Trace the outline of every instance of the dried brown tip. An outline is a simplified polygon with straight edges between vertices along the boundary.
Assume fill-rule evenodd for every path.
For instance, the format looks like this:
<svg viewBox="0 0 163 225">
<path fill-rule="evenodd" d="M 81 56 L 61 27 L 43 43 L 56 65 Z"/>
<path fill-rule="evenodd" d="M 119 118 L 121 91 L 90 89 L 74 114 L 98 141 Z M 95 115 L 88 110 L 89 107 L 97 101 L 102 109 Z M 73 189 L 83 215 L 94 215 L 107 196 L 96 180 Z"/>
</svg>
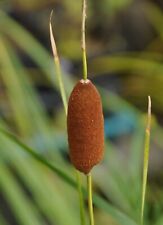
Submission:
<svg viewBox="0 0 163 225">
<path fill-rule="evenodd" d="M 68 108 L 67 125 L 68 135 L 68 139 L 70 151 L 70 157 L 73 164 L 78 170 L 86 174 L 88 174 L 94 165 L 99 163 L 103 157 L 104 147 L 104 122 L 103 117 L 102 106 L 100 96 L 96 88 L 90 80 L 82 80 L 77 83 L 72 92 L 69 99 Z"/>
<path fill-rule="evenodd" d="M 52 23 L 51 22 L 53 14 L 53 10 L 52 9 L 50 16 L 49 24 L 50 34 L 50 38 L 53 54 L 53 55 L 55 59 L 59 57 L 58 56 L 55 40 L 53 34 Z"/>
</svg>

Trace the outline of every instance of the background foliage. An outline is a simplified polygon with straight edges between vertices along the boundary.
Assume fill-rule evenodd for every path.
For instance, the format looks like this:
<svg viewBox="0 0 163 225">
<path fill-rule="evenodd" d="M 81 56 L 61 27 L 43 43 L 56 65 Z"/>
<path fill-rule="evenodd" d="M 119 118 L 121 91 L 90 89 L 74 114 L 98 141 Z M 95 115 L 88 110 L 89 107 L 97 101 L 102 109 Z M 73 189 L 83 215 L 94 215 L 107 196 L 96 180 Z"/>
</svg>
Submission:
<svg viewBox="0 0 163 225">
<path fill-rule="evenodd" d="M 33 148 L 43 160 L 48 160 L 51 166 L 52 171 L 36 160 L 29 154 L 25 153 L 26 145 L 21 145 L 18 140 L 9 135 L 4 133 L 0 135 L 0 225 L 10 224 L 15 225 L 44 225 L 50 224 L 65 225 L 69 224 L 76 225 L 80 223 L 79 216 L 78 196 L 75 189 L 74 170 L 69 162 L 66 131 L 66 121 L 55 74 L 49 39 L 49 17 L 51 9 L 54 9 L 54 29 L 63 69 L 63 76 L 67 97 L 76 81 L 81 78 L 82 69 L 80 44 L 81 6 L 80 1 L 71 0 L 38 0 L 15 0 L 11 1 L 1 0 L 0 6 L 0 127 L 8 129 L 18 136 L 20 140 Z M 142 164 L 147 105 L 147 96 L 151 95 L 153 107 L 149 180 L 147 188 L 147 198 L 145 212 L 145 224 L 163 225 L 163 193 L 162 189 L 163 141 L 162 115 L 163 111 L 163 79 L 162 75 L 163 69 L 162 61 L 163 57 L 163 20 L 162 1 L 111 0 L 97 1 L 89 1 L 87 25 L 87 45 L 89 78 L 93 80 L 99 90 L 102 97 L 105 117 L 105 130 L 106 140 L 104 161 L 93 170 L 95 213 L 96 224 L 129 225 L 134 225 L 138 224 L 140 212 L 141 184 L 142 176 Z M 83 176 L 83 186 L 85 186 L 85 180 Z"/>
</svg>

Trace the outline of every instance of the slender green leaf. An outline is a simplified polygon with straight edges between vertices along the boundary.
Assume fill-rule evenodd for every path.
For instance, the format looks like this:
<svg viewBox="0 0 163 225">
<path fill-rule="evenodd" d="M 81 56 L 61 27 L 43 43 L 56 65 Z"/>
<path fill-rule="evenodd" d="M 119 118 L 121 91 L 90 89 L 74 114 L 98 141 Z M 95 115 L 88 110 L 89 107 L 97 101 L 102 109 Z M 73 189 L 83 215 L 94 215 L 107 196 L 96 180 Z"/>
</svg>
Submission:
<svg viewBox="0 0 163 225">
<path fill-rule="evenodd" d="M 142 192 L 141 209 L 141 217 L 140 219 L 142 225 L 143 223 L 144 212 L 145 198 L 146 193 L 147 179 L 148 172 L 149 156 L 150 141 L 150 137 L 151 121 L 151 99 L 149 95 L 148 97 L 148 110 L 147 125 L 145 133 L 145 137 L 144 154 L 144 160 L 143 171 L 143 175 Z"/>
<path fill-rule="evenodd" d="M 2 190 L 11 206 L 12 206 L 12 211 L 13 209 L 15 215 L 22 225 L 38 225 L 45 224 L 43 221 L 36 208 L 24 194 L 22 190 L 9 170 L 5 164 L 1 161 L 0 162 L 0 179 L 1 181 L 0 185 L 2 189 Z"/>
</svg>

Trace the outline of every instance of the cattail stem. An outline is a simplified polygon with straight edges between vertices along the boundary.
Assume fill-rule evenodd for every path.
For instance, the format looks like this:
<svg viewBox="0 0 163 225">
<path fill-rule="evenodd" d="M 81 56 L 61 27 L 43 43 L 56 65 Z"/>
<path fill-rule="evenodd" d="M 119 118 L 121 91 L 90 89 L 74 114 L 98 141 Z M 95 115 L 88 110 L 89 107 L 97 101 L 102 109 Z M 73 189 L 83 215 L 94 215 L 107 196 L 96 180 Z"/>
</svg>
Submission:
<svg viewBox="0 0 163 225">
<path fill-rule="evenodd" d="M 149 156 L 150 141 L 150 137 L 151 121 L 151 99 L 149 95 L 148 97 L 148 111 L 147 122 L 145 136 L 144 154 L 144 159 L 143 172 L 143 176 L 142 191 L 141 208 L 140 220 L 140 224 L 143 225 L 144 212 L 145 198 L 146 194 L 147 178 L 148 172 Z"/>
<path fill-rule="evenodd" d="M 87 183 L 88 197 L 88 205 L 89 211 L 90 221 L 90 225 L 94 225 L 94 214 L 93 209 L 92 194 L 92 177 L 90 172 L 87 176 Z"/>
<path fill-rule="evenodd" d="M 83 63 L 83 79 L 86 80 L 87 78 L 87 63 L 86 48 L 85 34 L 85 30 L 86 16 L 86 9 L 87 7 L 86 0 L 83 0 L 82 15 L 82 47 Z"/>
<path fill-rule="evenodd" d="M 83 198 L 83 194 L 81 186 L 81 177 L 79 171 L 75 170 L 76 172 L 76 176 L 78 187 L 78 192 L 79 198 L 80 202 L 79 200 L 80 206 L 80 211 L 81 225 L 85 225 L 86 223 L 85 218 L 84 205 Z"/>
</svg>

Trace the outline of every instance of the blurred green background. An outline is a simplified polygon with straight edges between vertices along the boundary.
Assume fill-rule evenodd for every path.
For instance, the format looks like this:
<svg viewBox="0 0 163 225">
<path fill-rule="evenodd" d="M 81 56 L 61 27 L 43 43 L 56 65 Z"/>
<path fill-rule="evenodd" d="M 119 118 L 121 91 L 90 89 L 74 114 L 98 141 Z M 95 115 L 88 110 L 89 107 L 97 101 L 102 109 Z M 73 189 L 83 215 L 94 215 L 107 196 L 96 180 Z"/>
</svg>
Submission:
<svg viewBox="0 0 163 225">
<path fill-rule="evenodd" d="M 145 215 L 145 225 L 163 225 L 163 219 L 163 91 L 163 0 L 102 0 L 88 0 L 87 30 L 87 46 L 89 78 L 96 84 L 102 98 L 105 120 L 105 157 L 102 163 L 93 169 L 94 193 L 96 193 L 95 216 L 96 225 L 138 225 L 140 210 L 140 206 L 142 175 L 142 165 L 147 106 L 147 96 L 150 95 L 152 99 L 152 123 L 151 146 Z M 74 179 L 75 173 L 69 161 L 66 130 L 66 120 L 61 99 L 53 61 L 49 36 L 49 16 L 52 9 L 54 10 L 52 22 L 63 71 L 63 76 L 67 97 L 68 97 L 76 81 L 82 77 L 81 44 L 81 1 L 73 0 L 0 0 L 0 126 L 10 130 L 18 136 L 23 142 L 32 147 L 42 156 L 65 172 Z M 0 225 L 75 225 L 80 224 L 78 196 L 77 191 L 70 186 L 63 177 L 58 176 L 24 152 L 23 148 L 1 133 L 0 138 Z M 82 176 L 84 186 L 86 186 L 84 176 Z M 87 210 L 87 201 L 85 205 Z"/>
</svg>

